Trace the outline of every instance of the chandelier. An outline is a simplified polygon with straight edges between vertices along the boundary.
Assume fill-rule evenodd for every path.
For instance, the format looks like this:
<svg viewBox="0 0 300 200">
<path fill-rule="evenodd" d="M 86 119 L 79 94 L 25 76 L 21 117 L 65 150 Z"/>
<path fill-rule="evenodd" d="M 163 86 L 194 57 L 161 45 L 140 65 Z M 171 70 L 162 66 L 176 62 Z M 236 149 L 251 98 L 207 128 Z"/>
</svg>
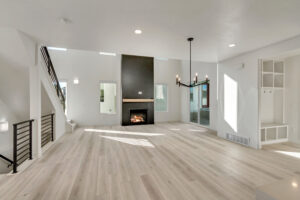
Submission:
<svg viewBox="0 0 300 200">
<path fill-rule="evenodd" d="M 191 74 L 191 67 L 192 63 L 191 58 L 191 44 L 194 39 L 195 38 L 188 38 L 187 40 L 190 44 L 190 80 L 189 84 L 185 84 L 181 82 L 181 79 L 177 73 L 176 78 L 176 85 L 181 86 L 189 87 L 189 88 L 198 86 L 208 84 L 209 82 L 208 76 L 206 74 L 205 80 L 199 81 L 198 80 L 198 73 L 196 73 L 192 83 Z"/>
</svg>

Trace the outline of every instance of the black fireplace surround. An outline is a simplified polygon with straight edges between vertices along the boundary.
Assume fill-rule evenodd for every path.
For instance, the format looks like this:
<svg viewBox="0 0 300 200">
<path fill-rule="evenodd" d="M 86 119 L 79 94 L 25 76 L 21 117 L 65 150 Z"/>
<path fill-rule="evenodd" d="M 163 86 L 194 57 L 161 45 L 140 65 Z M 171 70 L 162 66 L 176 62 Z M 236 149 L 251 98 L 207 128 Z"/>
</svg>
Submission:
<svg viewBox="0 0 300 200">
<path fill-rule="evenodd" d="M 122 55 L 121 75 L 122 89 L 122 99 L 129 99 L 140 100 L 145 99 L 149 100 L 154 99 L 154 80 L 153 57 L 146 57 L 126 55 Z M 122 125 L 131 125 L 150 124 L 154 124 L 154 102 L 145 102 L 122 102 Z M 132 122 L 132 113 L 139 114 L 143 114 L 145 118 L 143 122 Z"/>
</svg>

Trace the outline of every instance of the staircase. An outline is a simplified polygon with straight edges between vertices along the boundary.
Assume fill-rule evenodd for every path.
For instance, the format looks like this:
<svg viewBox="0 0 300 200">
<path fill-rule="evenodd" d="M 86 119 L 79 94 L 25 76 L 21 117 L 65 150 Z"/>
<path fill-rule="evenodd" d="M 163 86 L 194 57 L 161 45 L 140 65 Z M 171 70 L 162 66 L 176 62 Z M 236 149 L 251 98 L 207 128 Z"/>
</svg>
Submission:
<svg viewBox="0 0 300 200">
<path fill-rule="evenodd" d="M 42 83 L 48 86 L 48 95 L 52 95 L 52 103 L 56 102 L 54 106 L 58 116 L 54 115 L 54 113 L 50 113 L 41 117 L 40 121 L 41 131 L 40 129 L 41 138 L 40 147 L 43 147 L 52 141 L 56 140 L 55 133 L 55 126 L 56 128 L 55 119 L 57 117 L 59 117 L 59 123 L 61 123 L 56 126 L 60 126 L 61 130 L 65 130 L 64 125 L 66 122 L 66 118 L 64 113 L 65 107 L 65 97 L 63 92 L 59 84 L 59 82 L 48 52 L 47 47 L 42 46 L 40 49 L 42 58 L 43 58 L 45 65 L 41 65 L 41 67 L 46 67 L 46 70 L 42 70 L 41 75 L 45 79 L 41 78 Z M 22 121 L 23 122 L 14 123 L 12 127 L 13 133 L 13 154 L 12 159 L 0 154 L 1 163 L 5 163 L 9 169 L 12 169 L 13 173 L 18 172 L 18 167 L 26 161 L 33 159 L 33 127 L 37 122 L 33 119 Z M 57 110 L 58 107 L 60 107 L 59 112 Z M 53 87 L 55 92 L 53 94 Z M 57 97 L 54 96 L 56 92 Z M 56 100 L 58 96 L 59 101 Z M 49 85 L 49 79 L 51 83 Z M 60 103 L 62 107 L 61 110 Z M 47 78 L 47 81 L 44 80 Z"/>
<path fill-rule="evenodd" d="M 40 50 L 45 62 L 47 69 L 49 75 L 52 81 L 52 83 L 56 91 L 57 95 L 60 100 L 64 110 L 65 110 L 65 97 L 63 92 L 59 84 L 59 82 L 53 66 L 49 53 L 47 47 L 43 46 Z"/>
</svg>

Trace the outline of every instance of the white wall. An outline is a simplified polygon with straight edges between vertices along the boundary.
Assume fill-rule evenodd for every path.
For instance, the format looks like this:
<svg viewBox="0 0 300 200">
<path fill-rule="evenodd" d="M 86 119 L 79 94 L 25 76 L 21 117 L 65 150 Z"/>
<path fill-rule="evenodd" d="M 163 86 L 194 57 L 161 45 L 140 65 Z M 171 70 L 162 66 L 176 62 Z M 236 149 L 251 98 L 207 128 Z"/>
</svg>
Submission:
<svg viewBox="0 0 300 200">
<path fill-rule="evenodd" d="M 154 83 L 157 84 L 163 84 L 167 85 L 168 104 L 167 102 L 168 107 L 167 112 L 155 112 L 155 122 L 181 121 L 181 111 L 180 104 L 181 106 L 180 88 L 176 85 L 176 81 L 175 80 L 176 74 L 179 74 L 181 70 L 181 61 L 175 60 L 163 60 L 155 59 L 154 62 Z"/>
<path fill-rule="evenodd" d="M 55 109 L 54 109 L 50 99 L 49 98 L 49 97 L 43 85 L 42 84 L 41 91 L 41 114 L 42 116 L 50 114 L 55 112 Z"/>
<path fill-rule="evenodd" d="M 224 119 L 224 102 L 223 95 L 224 91 L 223 84 L 223 78 L 224 74 L 227 74 L 238 81 L 238 128 L 237 135 L 251 138 L 250 139 L 250 145 L 254 148 L 259 148 L 259 144 L 258 140 L 259 136 L 259 116 L 258 87 L 258 63 L 259 59 L 279 56 L 290 51 L 300 48 L 300 37 L 295 38 L 271 45 L 264 48 L 223 61 L 219 62 L 218 77 L 219 75 L 218 100 L 218 136 L 225 138 L 226 133 L 231 133 L 232 131 Z M 243 62 L 244 68 L 241 67 Z"/>
<path fill-rule="evenodd" d="M 13 124 L 25 120 L 29 119 L 29 72 L 28 68 L 29 60 L 24 44 L 22 34 L 16 30 L 8 28 L 0 28 L 0 44 L 1 42 L 0 51 L 0 122 L 7 121 L 9 128 L 7 132 L 0 133 L 0 153 L 9 158 L 12 159 L 13 149 Z M 11 169 L 7 169 L 7 163 L 0 158 L 0 173 L 4 173 Z"/>
<path fill-rule="evenodd" d="M 68 84 L 67 93 L 68 118 L 76 122 L 79 126 L 102 125 L 109 125 L 120 124 L 120 112 L 121 108 L 120 104 L 121 100 L 120 80 L 121 60 L 121 56 L 106 56 L 100 55 L 96 52 L 92 52 L 75 50 L 69 50 L 66 52 L 50 51 L 50 55 L 55 69 L 59 78 L 59 79 L 66 80 Z M 117 114 L 100 114 L 100 81 L 105 83 L 105 81 L 117 83 Z M 79 84 L 77 85 L 73 84 L 73 78 L 79 78 Z"/>
<path fill-rule="evenodd" d="M 67 80 L 68 84 L 68 118 L 74 120 L 79 126 L 106 125 L 115 125 L 121 123 L 121 56 L 106 56 L 100 55 L 96 52 L 73 50 L 69 50 L 66 52 L 50 51 L 50 55 L 58 75 L 61 80 Z M 175 84 L 175 76 L 180 70 L 180 62 L 173 60 L 164 61 L 155 59 L 154 64 L 154 83 L 164 83 L 168 85 L 168 95 L 169 99 L 168 103 L 168 112 L 155 112 L 155 122 L 170 121 L 180 121 L 181 116 L 180 103 L 180 91 Z M 106 82 L 104 81 L 117 83 L 117 114 L 100 114 L 99 108 L 100 106 L 100 82 Z M 79 84 L 74 86 L 73 82 L 74 77 L 79 79 Z"/>
<path fill-rule="evenodd" d="M 29 75 L 28 68 L 21 67 L 5 59 L 0 56 L 0 97 L 2 100 L 10 109 L 20 120 L 27 120 L 29 117 Z"/>
<path fill-rule="evenodd" d="M 8 131 L 4 132 L 0 132 L 0 154 L 1 154 L 11 159 L 12 161 L 13 155 L 13 130 L 12 125 L 17 122 L 18 122 L 18 118 L 17 118 L 6 104 L 0 99 L 0 122 L 8 122 L 9 127 Z M 8 172 L 12 168 L 8 169 L 7 166 L 7 162 L 0 159 L 0 174 Z"/>
<path fill-rule="evenodd" d="M 246 64 L 244 68 L 242 66 L 242 62 L 223 62 L 219 64 L 219 91 L 218 100 L 219 104 L 218 115 L 218 136 L 225 138 L 227 132 L 229 133 L 241 136 L 249 137 L 251 146 L 256 147 L 257 143 L 258 123 L 258 61 L 252 60 L 247 60 Z M 224 119 L 224 74 L 228 75 L 231 78 L 237 82 L 238 86 L 238 91 L 237 128 L 237 134 Z"/>
<path fill-rule="evenodd" d="M 217 111 L 218 107 L 217 106 L 217 64 L 215 63 L 193 62 L 192 63 L 192 81 L 194 77 L 196 72 L 198 73 L 198 80 L 204 80 L 206 75 L 208 75 L 210 82 L 210 117 L 210 123 L 209 128 L 215 130 L 217 129 L 217 120 L 218 122 Z M 181 87 L 181 111 L 182 115 L 181 120 L 185 122 L 189 122 L 190 118 L 190 99 L 189 94 L 190 96 L 190 92 L 189 88 L 183 87 Z M 181 64 L 181 73 L 179 74 L 183 83 L 189 83 L 190 77 L 189 61 L 182 61 Z"/>
<path fill-rule="evenodd" d="M 289 141 L 300 143 L 300 109 L 300 75 L 300 55 L 299 55 L 297 56 L 296 56 L 285 59 L 285 76 L 286 82 L 285 80 L 286 86 L 285 84 L 286 90 L 285 89 L 286 95 L 285 114 L 286 120 L 289 126 Z"/>
</svg>

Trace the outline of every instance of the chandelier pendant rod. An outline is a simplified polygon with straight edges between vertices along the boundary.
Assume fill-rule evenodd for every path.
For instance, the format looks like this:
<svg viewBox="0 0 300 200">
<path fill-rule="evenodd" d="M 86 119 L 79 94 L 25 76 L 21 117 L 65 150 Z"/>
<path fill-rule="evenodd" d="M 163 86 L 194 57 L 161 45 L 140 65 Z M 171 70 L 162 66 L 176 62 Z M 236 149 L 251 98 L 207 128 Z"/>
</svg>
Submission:
<svg viewBox="0 0 300 200">
<path fill-rule="evenodd" d="M 192 70 L 191 72 L 192 68 L 192 50 L 191 45 L 193 44 L 191 44 L 194 39 L 194 38 L 191 37 L 187 39 L 189 41 L 190 45 L 189 65 L 190 69 L 190 80 L 189 84 L 186 84 L 182 83 L 180 78 L 178 74 L 176 76 L 176 86 L 177 84 L 180 88 L 180 86 L 184 86 L 190 88 L 206 84 L 209 84 L 209 80 L 207 75 L 206 74 L 205 80 L 199 82 L 198 80 L 198 76 L 197 72 L 194 80 L 194 82 L 192 82 Z"/>
<path fill-rule="evenodd" d="M 189 38 L 190 46 L 190 85 L 192 85 L 191 74 L 191 64 L 192 66 L 191 59 L 191 50 L 192 52 L 191 47 L 191 43 L 193 39 L 191 38 Z"/>
</svg>

